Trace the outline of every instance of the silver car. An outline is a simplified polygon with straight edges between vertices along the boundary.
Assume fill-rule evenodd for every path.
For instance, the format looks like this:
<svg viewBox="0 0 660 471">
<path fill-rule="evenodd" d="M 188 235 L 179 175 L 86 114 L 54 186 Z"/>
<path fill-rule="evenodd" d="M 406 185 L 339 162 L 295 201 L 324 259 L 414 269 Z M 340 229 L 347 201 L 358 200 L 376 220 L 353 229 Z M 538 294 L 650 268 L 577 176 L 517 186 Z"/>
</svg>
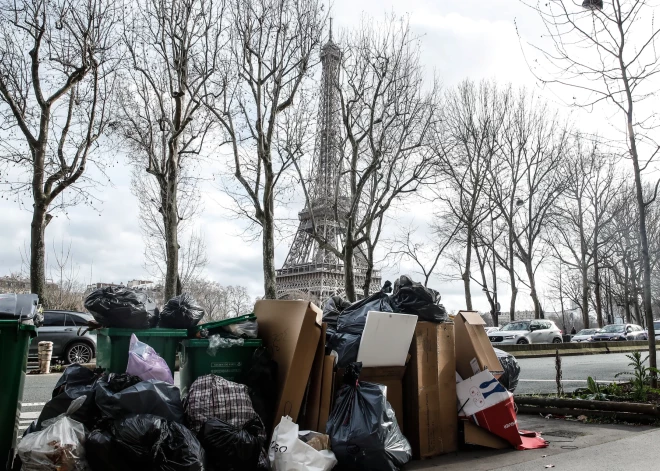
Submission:
<svg viewBox="0 0 660 471">
<path fill-rule="evenodd" d="M 578 343 L 585 342 L 589 342 L 593 341 L 593 336 L 600 332 L 600 329 L 582 329 L 576 334 L 571 337 L 571 342 Z"/>
<path fill-rule="evenodd" d="M 43 326 L 38 327 L 38 336 L 31 341 L 29 351 L 29 357 L 38 357 L 38 342 L 47 341 L 53 342 L 53 359 L 59 359 L 66 363 L 88 363 L 96 356 L 96 333 L 85 332 L 88 324 L 93 318 L 90 314 L 68 311 L 49 310 L 44 312 Z"/>
<path fill-rule="evenodd" d="M 523 321 L 514 321 L 501 328 L 499 331 L 488 334 L 491 343 L 500 345 L 505 344 L 555 343 L 562 343 L 562 332 L 552 321 L 544 320 L 525 320 Z"/>
</svg>

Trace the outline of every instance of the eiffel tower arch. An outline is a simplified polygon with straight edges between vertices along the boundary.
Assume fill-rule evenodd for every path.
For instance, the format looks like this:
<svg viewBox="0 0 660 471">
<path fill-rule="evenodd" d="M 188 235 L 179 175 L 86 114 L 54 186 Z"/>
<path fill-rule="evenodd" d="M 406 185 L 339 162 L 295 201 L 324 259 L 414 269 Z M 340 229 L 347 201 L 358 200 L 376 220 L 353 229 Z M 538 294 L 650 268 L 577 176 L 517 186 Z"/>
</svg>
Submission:
<svg viewBox="0 0 660 471">
<path fill-rule="evenodd" d="M 345 183 L 341 177 L 340 140 L 341 119 L 338 92 L 341 49 L 332 41 L 332 23 L 328 41 L 321 49 L 322 74 L 312 176 L 310 180 L 308 202 L 299 215 L 299 226 L 283 267 L 277 271 L 277 285 L 278 297 L 295 296 L 305 292 L 310 298 L 323 302 L 328 296 L 345 294 L 344 262 L 331 250 L 321 246 L 312 235 L 314 231 L 335 248 L 342 248 L 347 225 L 342 216 L 346 214 L 349 202 Z M 359 291 L 365 281 L 367 262 L 363 252 L 358 248 L 354 254 L 355 282 Z M 372 292 L 380 289 L 381 280 L 380 273 L 374 269 L 371 285 Z"/>
</svg>

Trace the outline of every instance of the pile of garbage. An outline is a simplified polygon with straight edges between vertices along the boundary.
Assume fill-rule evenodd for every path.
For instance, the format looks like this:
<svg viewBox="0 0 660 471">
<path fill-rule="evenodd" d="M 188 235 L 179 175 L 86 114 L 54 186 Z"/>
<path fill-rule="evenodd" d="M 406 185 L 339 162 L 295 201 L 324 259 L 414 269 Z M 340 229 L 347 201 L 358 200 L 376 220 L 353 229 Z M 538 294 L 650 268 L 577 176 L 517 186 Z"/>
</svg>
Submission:
<svg viewBox="0 0 660 471">
<path fill-rule="evenodd" d="M 425 458 L 457 451 L 459 443 L 459 427 L 465 444 L 523 449 L 548 446 L 535 432 L 517 431 L 512 395 L 521 369 L 514 357 L 491 347 L 477 313 L 461 312 L 452 320 L 440 302 L 439 293 L 403 275 L 393 285 L 387 281 L 382 290 L 353 304 L 335 295 L 324 302 L 323 311 L 308 301 L 258 300 L 251 315 L 203 324 L 204 310 L 187 294 L 172 298 L 160 312 L 147 295 L 124 288 L 104 288 L 89 295 L 84 304 L 101 326 L 131 329 L 125 372 L 111 373 L 102 364 L 94 371 L 77 364 L 69 366 L 59 379 L 47 404 L 26 432 L 16 451 L 25 471 L 93 471 L 162 469 L 172 471 L 224 470 L 327 471 L 332 469 L 399 470 L 414 458 Z M 176 386 L 170 360 L 141 337 L 155 329 L 187 329 L 188 335 L 179 345 L 181 358 L 180 388 Z"/>
</svg>

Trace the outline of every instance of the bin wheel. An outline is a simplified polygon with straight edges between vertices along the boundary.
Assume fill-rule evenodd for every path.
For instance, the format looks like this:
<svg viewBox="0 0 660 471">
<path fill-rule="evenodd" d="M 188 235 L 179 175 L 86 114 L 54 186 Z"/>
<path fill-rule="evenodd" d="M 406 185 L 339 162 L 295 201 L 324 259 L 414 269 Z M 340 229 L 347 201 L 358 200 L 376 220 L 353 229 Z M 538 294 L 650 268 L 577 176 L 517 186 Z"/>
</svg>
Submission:
<svg viewBox="0 0 660 471">
<path fill-rule="evenodd" d="M 93 356 L 93 352 L 91 347 L 85 343 L 80 342 L 71 344 L 67 349 L 65 355 L 65 362 L 68 364 L 75 363 L 79 363 L 81 364 L 90 362 Z"/>
</svg>

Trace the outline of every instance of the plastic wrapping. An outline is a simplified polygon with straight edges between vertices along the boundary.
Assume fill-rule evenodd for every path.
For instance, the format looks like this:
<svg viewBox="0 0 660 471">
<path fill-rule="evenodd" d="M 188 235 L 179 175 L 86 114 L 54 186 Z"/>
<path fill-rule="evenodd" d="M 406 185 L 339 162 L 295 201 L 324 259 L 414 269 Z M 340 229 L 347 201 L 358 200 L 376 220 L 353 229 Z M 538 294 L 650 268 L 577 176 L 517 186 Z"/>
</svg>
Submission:
<svg viewBox="0 0 660 471">
<path fill-rule="evenodd" d="M 155 304 L 145 293 L 122 287 L 108 287 L 98 289 L 89 294 L 85 300 L 84 306 L 93 316 L 98 323 L 105 327 L 143 329 L 155 327 L 158 323 L 159 312 Z"/>
<path fill-rule="evenodd" d="M 212 356 L 216 355 L 219 348 L 230 348 L 236 346 L 244 346 L 244 339 L 241 338 L 237 339 L 229 338 L 225 338 L 220 335 L 216 334 L 209 337 L 209 345 L 207 349 L 207 353 Z"/>
<path fill-rule="evenodd" d="M 270 463 L 273 471 L 330 471 L 337 464 L 337 460 L 333 452 L 326 449 L 319 451 L 303 441 L 299 437 L 299 428 L 297 424 L 292 421 L 290 417 L 283 417 L 274 431 L 268 454 Z"/>
<path fill-rule="evenodd" d="M 339 333 L 334 330 L 335 329 L 328 328 L 326 334 L 326 347 L 337 352 L 338 356 L 337 365 L 338 368 L 344 368 L 353 362 L 357 361 L 358 352 L 361 340 L 361 334 Z"/>
<path fill-rule="evenodd" d="M 494 348 L 496 354 L 504 372 L 499 379 L 499 382 L 507 389 L 511 392 L 514 392 L 518 384 L 521 368 L 515 357 L 509 353 L 496 348 Z"/>
<path fill-rule="evenodd" d="M 164 359 L 151 347 L 147 344 L 138 340 L 135 334 L 131 334 L 127 367 L 127 374 L 136 376 L 144 380 L 153 379 L 166 382 L 170 384 L 174 384 L 173 375 Z"/>
<path fill-rule="evenodd" d="M 221 469 L 225 471 L 252 471 L 258 469 L 259 457 L 264 446 L 263 439 L 259 436 L 264 434 L 264 429 L 260 419 L 256 417 L 239 427 L 216 418 L 208 420 L 203 426 L 198 435 L 200 441 L 207 455 L 209 469 Z"/>
<path fill-rule="evenodd" d="M 246 339 L 254 339 L 258 338 L 258 324 L 256 319 L 252 319 L 246 321 L 228 325 L 222 326 L 222 330 L 235 336 L 236 337 Z"/>
<path fill-rule="evenodd" d="M 184 419 L 184 412 L 179 389 L 172 385 L 161 381 L 153 380 L 143 381 L 128 387 L 117 393 L 113 392 L 106 381 L 100 379 L 95 386 L 95 398 L 96 404 L 104 416 L 118 419 L 130 414 L 152 414 L 173 421 L 182 423 Z"/>
<path fill-rule="evenodd" d="M 29 434 L 22 439 L 16 448 L 22 463 L 22 470 L 27 471 L 85 471 L 87 467 L 84 444 L 86 434 L 84 425 L 69 416 L 81 407 L 86 399 L 81 397 L 73 401 L 67 413 L 44 422 L 42 431 Z"/>
<path fill-rule="evenodd" d="M 336 329 L 338 319 L 341 314 L 346 308 L 350 307 L 351 303 L 344 299 L 339 296 L 332 296 L 326 300 L 323 306 L 323 322 L 327 323 L 329 328 Z"/>
<path fill-rule="evenodd" d="M 45 404 L 32 431 L 42 430 L 43 422 L 56 417 L 67 412 L 73 401 L 78 398 L 83 396 L 87 397 L 84 401 L 70 416 L 72 419 L 82 423 L 87 426 L 91 426 L 96 421 L 99 416 L 99 412 L 94 401 L 94 383 L 97 379 L 97 375 L 89 369 L 77 364 L 73 364 L 67 368 L 59 379 L 54 388 L 52 394 L 52 399 Z"/>
<path fill-rule="evenodd" d="M 398 470 L 412 459 L 412 453 L 410 444 L 400 431 L 392 408 L 386 399 L 384 385 L 358 381 L 362 363 L 353 363 L 345 370 L 344 385 L 340 390 L 325 430 L 331 439 L 331 447 L 339 462 L 338 469 L 358 469 L 368 471 Z"/>
<path fill-rule="evenodd" d="M 445 308 L 439 303 L 440 297 L 438 292 L 412 280 L 409 276 L 403 275 L 395 281 L 394 286 L 393 293 L 390 299 L 394 312 L 417 315 L 420 321 L 426 321 L 438 323 L 447 321 L 447 314 Z"/>
<path fill-rule="evenodd" d="M 160 313 L 159 326 L 162 327 L 178 329 L 187 329 L 195 326 L 201 321 L 206 312 L 201 308 L 190 294 L 185 293 L 176 296 L 168 301 Z"/>
<path fill-rule="evenodd" d="M 122 457 L 130 465 L 130 469 L 135 469 L 173 471 L 203 471 L 205 459 L 204 451 L 196 437 L 188 429 L 177 423 L 168 421 L 154 415 L 143 414 L 127 417 L 117 421 L 113 424 L 111 445 L 118 456 Z"/>
<path fill-rule="evenodd" d="M 391 283 L 387 280 L 382 289 L 378 292 L 347 307 L 340 315 L 337 322 L 337 332 L 344 333 L 357 334 L 361 335 L 365 326 L 367 315 L 369 311 L 394 312 L 387 294 L 391 289 Z"/>
</svg>

